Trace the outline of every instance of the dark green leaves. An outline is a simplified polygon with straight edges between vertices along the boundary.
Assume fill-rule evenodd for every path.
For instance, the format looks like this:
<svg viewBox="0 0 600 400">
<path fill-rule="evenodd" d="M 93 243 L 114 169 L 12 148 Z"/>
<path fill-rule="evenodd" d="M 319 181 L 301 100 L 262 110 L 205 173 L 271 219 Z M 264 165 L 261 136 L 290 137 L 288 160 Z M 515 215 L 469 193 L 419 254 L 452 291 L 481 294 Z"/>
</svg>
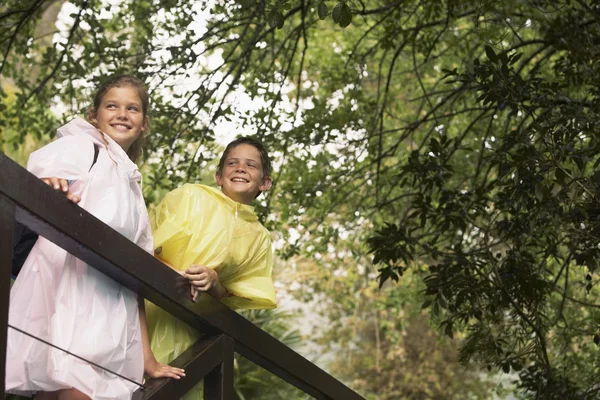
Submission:
<svg viewBox="0 0 600 400">
<path fill-rule="evenodd" d="M 268 13 L 267 17 L 267 21 L 271 27 L 275 27 L 279 29 L 283 27 L 285 21 L 282 12 L 275 8 L 274 8 Z"/>
<path fill-rule="evenodd" d="M 333 21 L 339 24 L 339 26 L 343 28 L 347 27 L 351 23 L 352 19 L 352 13 L 350 7 L 344 2 L 340 2 L 333 8 L 332 15 Z"/>
<path fill-rule="evenodd" d="M 485 52 L 489 60 L 493 62 L 497 62 L 498 61 L 498 57 L 492 47 L 488 45 L 484 46 Z"/>
<path fill-rule="evenodd" d="M 318 6 L 318 13 L 319 17 L 321 20 L 325 20 L 327 18 L 328 12 L 328 8 L 324 1 L 321 1 Z"/>
</svg>

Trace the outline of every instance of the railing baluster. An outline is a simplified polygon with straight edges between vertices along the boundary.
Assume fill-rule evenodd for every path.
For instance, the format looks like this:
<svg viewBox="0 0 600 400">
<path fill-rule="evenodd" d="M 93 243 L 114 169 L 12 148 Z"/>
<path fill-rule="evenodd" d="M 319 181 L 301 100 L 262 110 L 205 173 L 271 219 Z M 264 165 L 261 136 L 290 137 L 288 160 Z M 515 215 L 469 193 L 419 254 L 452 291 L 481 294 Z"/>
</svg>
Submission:
<svg viewBox="0 0 600 400">
<path fill-rule="evenodd" d="M 180 398 L 185 394 L 213 370 L 219 368 L 222 363 L 224 354 L 223 347 L 232 340 L 225 335 L 221 334 L 202 338 L 169 364 L 186 370 L 186 377 L 180 380 L 170 379 L 157 379 L 149 380 L 145 391 L 138 390 L 134 393 L 133 400 L 171 400 Z M 232 343 L 230 346 L 233 352 Z"/>
<path fill-rule="evenodd" d="M 234 396 L 233 377 L 234 347 L 233 339 L 223 334 L 222 362 L 207 375 L 204 379 L 204 400 L 233 400 Z"/>
<path fill-rule="evenodd" d="M 15 218 L 15 207 L 13 203 L 4 197 L 0 195 L 0 396 L 4 396 L 5 392 L 6 360 L 8 313 L 12 264 Z"/>
</svg>

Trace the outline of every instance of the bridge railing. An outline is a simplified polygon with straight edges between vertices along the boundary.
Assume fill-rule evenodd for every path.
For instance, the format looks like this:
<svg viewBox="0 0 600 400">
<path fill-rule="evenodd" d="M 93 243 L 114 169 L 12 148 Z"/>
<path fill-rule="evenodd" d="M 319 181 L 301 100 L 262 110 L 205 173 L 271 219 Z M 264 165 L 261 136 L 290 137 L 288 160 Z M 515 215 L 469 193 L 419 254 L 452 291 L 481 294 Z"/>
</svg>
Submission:
<svg viewBox="0 0 600 400">
<path fill-rule="evenodd" d="M 204 378 L 204 399 L 233 399 L 233 357 L 236 352 L 317 399 L 363 399 L 359 395 L 311 362 L 212 297 L 198 304 L 191 302 L 184 278 L 81 208 L 50 188 L 4 154 L 0 153 L 0 375 L 0 395 L 4 395 L 9 298 L 15 221 L 28 227 L 126 287 L 139 294 L 193 327 L 205 333 L 204 337 L 171 363 L 186 368 L 186 377 L 180 380 L 157 379 L 148 381 L 145 388 L 136 392 L 135 399 L 178 399 Z"/>
</svg>

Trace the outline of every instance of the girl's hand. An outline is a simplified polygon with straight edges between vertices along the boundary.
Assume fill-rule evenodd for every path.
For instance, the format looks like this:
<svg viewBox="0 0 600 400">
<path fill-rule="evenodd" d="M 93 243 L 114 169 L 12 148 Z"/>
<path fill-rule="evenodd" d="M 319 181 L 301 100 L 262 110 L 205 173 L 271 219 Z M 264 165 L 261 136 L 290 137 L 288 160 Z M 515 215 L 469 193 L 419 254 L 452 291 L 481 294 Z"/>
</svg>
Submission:
<svg viewBox="0 0 600 400">
<path fill-rule="evenodd" d="M 185 377 L 185 371 L 182 369 L 174 367 L 164 364 L 158 362 L 155 360 L 146 363 L 145 368 L 145 374 L 152 378 L 167 378 L 180 379 L 181 377 Z"/>
<path fill-rule="evenodd" d="M 75 204 L 79 203 L 81 200 L 80 196 L 74 194 L 69 191 L 69 185 L 66 179 L 60 179 L 56 177 L 50 177 L 48 178 L 42 178 L 42 181 L 56 190 L 62 192 L 69 200 Z"/>
</svg>

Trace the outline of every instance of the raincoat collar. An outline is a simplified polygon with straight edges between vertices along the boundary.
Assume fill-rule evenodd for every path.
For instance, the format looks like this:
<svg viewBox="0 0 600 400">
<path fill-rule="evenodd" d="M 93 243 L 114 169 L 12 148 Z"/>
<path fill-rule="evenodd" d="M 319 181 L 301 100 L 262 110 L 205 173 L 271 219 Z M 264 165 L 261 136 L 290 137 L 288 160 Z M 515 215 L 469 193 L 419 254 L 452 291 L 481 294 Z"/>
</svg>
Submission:
<svg viewBox="0 0 600 400">
<path fill-rule="evenodd" d="M 202 185 L 198 185 L 204 187 L 212 192 L 220 199 L 222 204 L 230 210 L 232 214 L 249 222 L 254 222 L 258 220 L 258 217 L 253 206 L 240 203 L 235 201 L 228 197 L 219 190 L 208 186 Z"/>
<path fill-rule="evenodd" d="M 107 149 L 111 158 L 122 168 L 126 171 L 131 179 L 137 182 L 141 181 L 141 174 L 137 166 L 129 157 L 120 145 L 107 135 L 102 133 L 95 127 L 87 121 L 78 117 L 61 127 L 57 129 L 57 137 L 74 136 L 84 136 L 96 145 L 101 148 Z"/>
</svg>

